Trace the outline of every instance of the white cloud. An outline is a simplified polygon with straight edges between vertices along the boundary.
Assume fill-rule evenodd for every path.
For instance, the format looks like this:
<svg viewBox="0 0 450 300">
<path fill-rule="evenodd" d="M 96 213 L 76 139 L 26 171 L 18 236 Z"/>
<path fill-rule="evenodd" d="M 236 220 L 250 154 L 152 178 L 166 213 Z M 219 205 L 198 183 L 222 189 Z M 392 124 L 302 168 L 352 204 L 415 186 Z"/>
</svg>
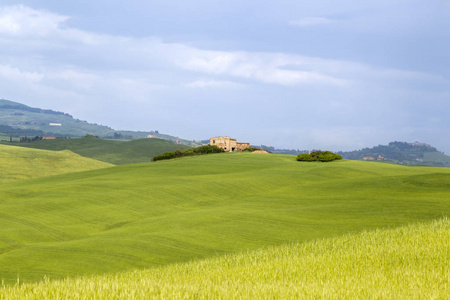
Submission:
<svg viewBox="0 0 450 300">
<path fill-rule="evenodd" d="M 232 52 L 208 51 L 197 50 L 191 51 L 190 56 L 178 61 L 180 66 L 189 70 L 216 75 L 232 76 L 267 83 L 283 85 L 289 86 L 307 84 L 315 84 L 320 83 L 330 85 L 340 85 L 345 84 L 343 80 L 315 70 L 310 71 L 288 70 L 282 68 L 288 64 L 298 64 L 311 63 L 310 59 L 306 57 L 280 54 L 264 53 Z"/>
<path fill-rule="evenodd" d="M 67 63 L 80 66 L 89 62 L 84 68 L 103 68 L 107 70 L 139 69 L 146 70 L 155 68 L 179 72 L 183 70 L 196 72 L 221 77 L 231 77 L 258 82 L 289 86 L 312 84 L 342 85 L 344 80 L 313 68 L 307 71 L 303 70 L 290 70 L 282 68 L 287 64 L 314 64 L 310 58 L 298 56 L 270 53 L 231 52 L 203 50 L 180 44 L 163 43 L 159 38 L 134 38 L 118 36 L 101 35 L 62 26 L 68 18 L 45 11 L 36 10 L 23 6 L 13 6 L 1 9 L 0 16 L 0 24 L 4 24 L 0 31 L 0 35 L 12 45 L 9 49 L 11 56 L 18 47 L 22 52 L 31 51 L 39 51 L 40 55 L 51 55 L 52 64 L 57 64 L 60 59 L 60 67 L 67 67 Z M 173 84 L 183 85 L 185 81 L 176 76 L 171 79 Z M 216 78 L 216 84 L 224 79 Z M 156 82 L 155 84 L 168 84 L 166 83 Z M 55 52 L 59 55 L 54 57 Z"/>
<path fill-rule="evenodd" d="M 25 81 L 35 83 L 40 82 L 44 75 L 40 73 L 23 71 L 17 68 L 12 67 L 7 65 L 0 65 L 0 77 L 2 77 L 5 79 L 14 80 L 18 82 Z"/>
<path fill-rule="evenodd" d="M 307 18 L 303 18 L 295 20 L 290 21 L 289 23 L 291 26 L 300 27 L 306 27 L 319 25 L 323 25 L 333 23 L 335 22 L 335 20 L 327 18 L 319 17 L 305 17 Z"/>
<path fill-rule="evenodd" d="M 37 10 L 21 5 L 14 6 L 8 6 L 0 8 L 0 33 L 4 33 L 14 35 L 32 35 L 45 36 L 58 30 L 62 23 L 66 21 L 68 17 L 51 13 L 46 11 Z"/>
<path fill-rule="evenodd" d="M 220 80 L 196 80 L 196 81 L 185 84 L 186 87 L 193 88 L 210 88 L 208 87 L 217 88 L 232 88 L 240 85 L 233 82 Z"/>
</svg>

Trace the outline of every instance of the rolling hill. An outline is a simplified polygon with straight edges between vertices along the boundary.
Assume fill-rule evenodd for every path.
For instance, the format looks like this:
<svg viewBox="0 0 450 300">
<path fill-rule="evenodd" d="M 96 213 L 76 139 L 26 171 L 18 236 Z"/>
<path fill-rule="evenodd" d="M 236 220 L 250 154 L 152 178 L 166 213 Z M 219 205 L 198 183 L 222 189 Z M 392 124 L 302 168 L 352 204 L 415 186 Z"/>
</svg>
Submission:
<svg viewBox="0 0 450 300">
<path fill-rule="evenodd" d="M 153 139 L 140 139 L 129 141 L 109 140 L 101 139 L 91 136 L 87 136 L 82 138 L 61 139 L 49 140 L 45 140 L 23 143 L 14 143 L 16 146 L 39 149 L 56 151 L 69 150 L 82 156 L 117 165 L 124 164 L 135 163 L 150 162 L 154 156 L 166 152 L 171 152 L 177 150 L 181 150 L 189 148 L 188 146 L 177 144 L 161 139 L 151 138 Z M 4 144 L 11 144 L 4 142 Z"/>
<path fill-rule="evenodd" d="M 77 297 L 84 299 L 340 299 L 447 299 L 448 295 L 450 266 L 448 262 L 450 249 L 450 223 L 448 218 L 424 224 L 416 224 L 394 229 L 348 235 L 300 244 L 292 244 L 266 248 L 260 250 L 216 257 L 204 260 L 166 266 L 149 270 L 57 281 L 45 280 L 39 283 L 0 287 L 0 299 L 56 299 Z"/>
<path fill-rule="evenodd" d="M 140 164 L 125 165 L 102 169 L 27 180 L 0 185 L 0 253 L 1 277 L 8 283 L 16 282 L 19 276 L 21 282 L 41 281 L 44 276 L 54 279 L 84 275 L 113 273 L 136 269 L 143 269 L 206 258 L 217 255 L 280 245 L 292 242 L 303 242 L 381 228 L 386 228 L 435 219 L 450 215 L 450 170 L 442 168 L 413 167 L 352 161 L 341 161 L 329 163 L 300 163 L 293 156 L 243 153 L 225 153 Z"/>
<path fill-rule="evenodd" d="M 0 183 L 48 176 L 74 172 L 104 168 L 112 166 L 111 164 L 106 163 L 87 158 L 82 157 L 70 151 L 48 151 L 11 146 L 4 145 L 0 145 Z"/>
</svg>

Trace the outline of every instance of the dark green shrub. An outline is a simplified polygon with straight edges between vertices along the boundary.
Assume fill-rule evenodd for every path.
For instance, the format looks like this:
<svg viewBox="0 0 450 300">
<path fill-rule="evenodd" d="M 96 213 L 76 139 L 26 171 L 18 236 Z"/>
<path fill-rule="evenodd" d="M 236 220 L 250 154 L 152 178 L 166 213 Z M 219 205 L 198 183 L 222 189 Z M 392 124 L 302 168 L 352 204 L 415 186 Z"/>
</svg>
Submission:
<svg viewBox="0 0 450 300">
<path fill-rule="evenodd" d="M 316 161 L 316 158 L 312 157 L 311 155 L 306 153 L 302 153 L 297 156 L 297 161 Z"/>
<path fill-rule="evenodd" d="M 226 152 L 224 150 L 216 146 L 206 145 L 205 146 L 201 146 L 196 148 L 190 148 L 182 151 L 178 150 L 174 152 L 168 152 L 158 155 L 153 158 L 153 162 L 154 161 L 177 158 L 187 156 L 192 156 L 205 154 Z"/>
<path fill-rule="evenodd" d="M 204 145 L 206 146 L 201 146 L 196 148 L 192 148 L 196 153 L 201 154 L 218 153 L 225 152 L 224 150 L 214 145 L 215 146 L 209 145 Z"/>
<path fill-rule="evenodd" d="M 161 154 L 154 157 L 153 156 L 153 161 L 156 161 L 161 160 L 170 159 L 174 158 L 174 152 L 168 152 Z"/>
<path fill-rule="evenodd" d="M 316 161 L 327 162 L 342 159 L 341 155 L 336 154 L 330 151 L 323 151 L 317 150 L 319 151 L 314 151 L 309 154 L 303 153 L 298 155 L 297 157 L 297 161 L 309 161 L 307 162 Z"/>
</svg>

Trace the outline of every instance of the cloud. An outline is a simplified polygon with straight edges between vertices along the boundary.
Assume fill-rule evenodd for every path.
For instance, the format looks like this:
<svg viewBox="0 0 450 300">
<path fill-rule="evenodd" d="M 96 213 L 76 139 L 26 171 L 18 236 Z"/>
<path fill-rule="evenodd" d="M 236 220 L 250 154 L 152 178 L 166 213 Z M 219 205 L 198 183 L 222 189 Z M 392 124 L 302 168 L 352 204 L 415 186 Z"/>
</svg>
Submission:
<svg viewBox="0 0 450 300">
<path fill-rule="evenodd" d="M 305 17 L 307 18 L 303 18 L 295 20 L 290 21 L 289 23 L 291 26 L 300 27 L 306 27 L 329 24 L 336 22 L 335 20 L 327 18 L 319 17 Z"/>
<path fill-rule="evenodd" d="M 55 64 L 59 63 L 61 67 L 74 66 L 109 70 L 113 69 L 120 70 L 128 69 L 133 70 L 141 69 L 141 71 L 155 69 L 174 70 L 178 73 L 183 70 L 223 77 L 232 77 L 257 82 L 288 86 L 311 84 L 319 84 L 340 85 L 344 82 L 339 78 L 313 68 L 309 70 L 290 70 L 283 68 L 286 64 L 296 64 L 311 63 L 311 58 L 275 53 L 259 53 L 214 51 L 204 50 L 181 44 L 173 43 L 164 43 L 158 38 L 133 38 L 127 37 L 95 34 L 64 26 L 68 18 L 48 12 L 34 9 L 20 5 L 2 8 L 0 12 L 0 19 L 3 25 L 0 31 L 6 43 L 12 45 L 2 50 L 13 56 L 16 49 L 20 48 L 24 55 L 28 48 L 31 53 L 38 51 L 41 56 Z M 185 85 L 185 80 L 174 76 L 171 84 Z M 217 77 L 216 82 L 231 80 Z M 157 82 L 154 84 L 167 84 L 167 82 Z M 55 52 L 60 55 L 55 56 Z"/>
<path fill-rule="evenodd" d="M 288 86 L 320 83 L 332 85 L 341 85 L 345 82 L 338 78 L 314 70 L 310 71 L 288 70 L 284 69 L 285 64 L 303 64 L 311 61 L 306 57 L 280 54 L 264 53 L 230 52 L 206 51 L 196 50 L 191 52 L 191 56 L 179 61 L 179 65 L 183 68 L 194 71 L 217 75 L 231 76 L 266 83 L 284 85 Z"/>
<path fill-rule="evenodd" d="M 44 76 L 43 74 L 35 72 L 31 72 L 23 71 L 17 68 L 11 67 L 7 65 L 0 65 L 0 77 L 2 77 L 5 79 L 14 80 L 18 82 L 25 81 L 26 81 L 34 83 L 41 81 Z"/>
<path fill-rule="evenodd" d="M 45 36 L 55 31 L 60 27 L 62 23 L 69 19 L 68 17 L 51 13 L 43 10 L 37 10 L 21 5 L 17 5 L 15 6 L 8 6 L 0 8 L 0 33 L 14 35 L 18 36 L 31 35 Z"/>
<path fill-rule="evenodd" d="M 233 82 L 228 81 L 214 80 L 196 80 L 196 81 L 185 84 L 186 87 L 193 88 L 210 88 L 208 87 L 217 88 L 232 88 L 240 85 Z"/>
</svg>

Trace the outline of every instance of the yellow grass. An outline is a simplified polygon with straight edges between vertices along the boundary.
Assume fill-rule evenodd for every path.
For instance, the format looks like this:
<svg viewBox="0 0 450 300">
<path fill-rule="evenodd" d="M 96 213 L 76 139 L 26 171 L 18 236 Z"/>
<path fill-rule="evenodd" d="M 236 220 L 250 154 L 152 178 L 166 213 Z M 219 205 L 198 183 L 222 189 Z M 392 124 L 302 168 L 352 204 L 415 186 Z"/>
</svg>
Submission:
<svg viewBox="0 0 450 300">
<path fill-rule="evenodd" d="M 301 244 L 292 244 L 239 254 L 233 254 L 182 264 L 178 264 L 142 271 L 58 281 L 43 279 L 42 283 L 7 286 L 0 288 L 0 299 L 448 299 L 450 292 L 450 221 L 446 218 L 430 223 L 412 225 L 400 228 L 349 235 Z"/>
</svg>

